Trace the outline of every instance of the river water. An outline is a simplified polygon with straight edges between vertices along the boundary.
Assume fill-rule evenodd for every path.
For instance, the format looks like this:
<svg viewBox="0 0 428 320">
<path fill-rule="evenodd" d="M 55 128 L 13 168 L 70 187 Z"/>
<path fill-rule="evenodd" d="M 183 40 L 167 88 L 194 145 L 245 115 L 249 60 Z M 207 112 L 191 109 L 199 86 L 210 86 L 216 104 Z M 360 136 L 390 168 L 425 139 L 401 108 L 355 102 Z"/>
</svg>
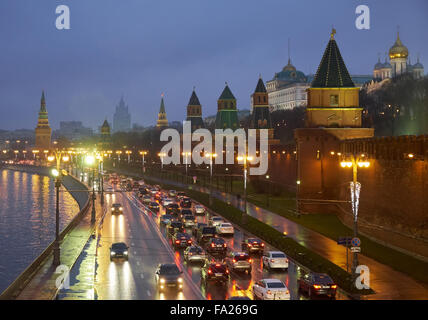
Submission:
<svg viewBox="0 0 428 320">
<path fill-rule="evenodd" d="M 50 177 L 29 173 L 0 169 L 0 292 L 6 289 L 11 282 L 54 240 L 55 234 L 55 209 L 56 203 L 54 181 Z M 72 196 L 67 192 L 60 192 L 60 228 L 63 229 L 79 211 L 79 206 Z"/>
</svg>

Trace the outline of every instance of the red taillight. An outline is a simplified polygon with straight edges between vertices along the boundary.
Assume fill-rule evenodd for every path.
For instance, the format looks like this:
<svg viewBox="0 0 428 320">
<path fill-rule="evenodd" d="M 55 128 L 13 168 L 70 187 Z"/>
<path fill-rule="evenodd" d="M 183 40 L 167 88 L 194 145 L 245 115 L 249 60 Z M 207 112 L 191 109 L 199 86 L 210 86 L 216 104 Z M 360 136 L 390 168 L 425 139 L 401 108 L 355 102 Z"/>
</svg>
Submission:
<svg viewBox="0 0 428 320">
<path fill-rule="evenodd" d="M 270 295 L 272 294 L 272 291 L 271 290 L 267 290 L 267 294 Z"/>
<path fill-rule="evenodd" d="M 251 247 L 252 246 L 251 243 L 248 243 L 248 247 Z"/>
<path fill-rule="evenodd" d="M 220 264 L 216 264 L 216 267 L 220 267 Z"/>
<path fill-rule="evenodd" d="M 222 246 L 227 247 L 227 245 L 225 244 Z"/>
<path fill-rule="evenodd" d="M 236 261 L 237 260 L 233 259 L 233 263 L 236 263 Z"/>
<path fill-rule="evenodd" d="M 176 244 L 179 244 L 181 242 L 178 240 L 176 240 Z"/>
<path fill-rule="evenodd" d="M 209 268 L 208 273 L 211 274 L 212 272 L 211 268 L 210 270 Z"/>
<path fill-rule="evenodd" d="M 261 243 L 261 246 L 264 246 L 264 243 Z"/>
<path fill-rule="evenodd" d="M 188 243 L 191 244 L 193 242 L 190 240 L 188 240 Z"/>
<path fill-rule="evenodd" d="M 331 286 L 332 289 L 336 289 L 337 287 L 337 285 L 331 285 Z"/>
<path fill-rule="evenodd" d="M 319 285 L 313 285 L 314 289 L 319 289 L 322 287 Z"/>
<path fill-rule="evenodd" d="M 213 243 L 212 242 L 211 247 L 214 247 L 216 245 Z"/>
<path fill-rule="evenodd" d="M 252 259 L 251 258 L 247 260 L 249 261 L 247 262 L 252 263 Z"/>
<path fill-rule="evenodd" d="M 273 264 L 275 261 L 274 259 L 270 259 L 270 260 Z"/>
<path fill-rule="evenodd" d="M 229 272 L 229 270 L 227 268 L 226 271 L 227 275 Z"/>
</svg>

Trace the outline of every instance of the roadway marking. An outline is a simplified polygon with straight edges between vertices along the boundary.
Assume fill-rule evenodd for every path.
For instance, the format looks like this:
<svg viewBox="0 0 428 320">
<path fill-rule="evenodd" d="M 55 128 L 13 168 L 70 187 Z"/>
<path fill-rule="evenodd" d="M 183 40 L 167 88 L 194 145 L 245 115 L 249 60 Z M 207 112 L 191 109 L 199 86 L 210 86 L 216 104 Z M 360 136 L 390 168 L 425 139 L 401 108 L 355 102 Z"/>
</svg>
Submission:
<svg viewBox="0 0 428 320">
<path fill-rule="evenodd" d="M 151 293 L 148 289 L 147 292 L 146 292 L 148 296 L 152 297 L 151 296 Z"/>
<path fill-rule="evenodd" d="M 140 275 L 141 279 L 144 279 L 144 274 L 142 272 Z"/>
<path fill-rule="evenodd" d="M 136 263 L 139 267 L 140 263 L 138 260 Z"/>
</svg>

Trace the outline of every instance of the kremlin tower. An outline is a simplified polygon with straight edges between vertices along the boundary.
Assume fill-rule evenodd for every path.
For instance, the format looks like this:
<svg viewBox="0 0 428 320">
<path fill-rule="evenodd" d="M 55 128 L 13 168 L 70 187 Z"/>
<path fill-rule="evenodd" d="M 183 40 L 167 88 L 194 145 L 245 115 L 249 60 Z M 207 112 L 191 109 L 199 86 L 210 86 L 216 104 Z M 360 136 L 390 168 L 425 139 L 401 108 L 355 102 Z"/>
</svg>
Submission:
<svg viewBox="0 0 428 320">
<path fill-rule="evenodd" d="M 236 104 L 236 99 L 229 88 L 227 83 L 221 95 L 218 100 L 218 110 L 215 123 L 215 129 L 226 129 L 231 128 L 229 129 L 235 130 L 239 128 L 239 124 L 237 111 Z"/>
<path fill-rule="evenodd" d="M 35 129 L 35 147 L 42 149 L 49 149 L 51 144 L 51 134 L 52 130 L 49 124 L 44 91 L 42 91 L 41 104 L 39 113 L 37 126 Z"/>
<path fill-rule="evenodd" d="M 188 104 L 187 109 L 187 116 L 186 121 L 190 121 L 191 123 L 191 130 L 193 131 L 200 128 L 204 128 L 204 123 L 202 117 L 202 107 L 197 96 L 194 88 Z"/>
<path fill-rule="evenodd" d="M 168 126 L 168 122 L 165 109 L 164 100 L 164 94 L 162 94 L 161 97 L 161 102 L 160 109 L 158 115 L 157 125 L 155 125 L 159 128 Z"/>
</svg>

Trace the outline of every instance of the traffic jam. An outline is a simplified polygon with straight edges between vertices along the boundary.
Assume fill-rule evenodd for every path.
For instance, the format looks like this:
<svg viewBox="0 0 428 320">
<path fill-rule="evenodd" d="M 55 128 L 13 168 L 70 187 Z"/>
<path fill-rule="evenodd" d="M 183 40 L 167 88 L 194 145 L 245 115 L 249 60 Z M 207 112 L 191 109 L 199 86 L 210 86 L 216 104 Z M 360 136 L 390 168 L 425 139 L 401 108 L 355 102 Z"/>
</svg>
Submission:
<svg viewBox="0 0 428 320">
<path fill-rule="evenodd" d="M 195 284 L 200 287 L 203 296 L 209 300 L 279 300 L 302 299 L 343 299 L 342 295 L 337 294 L 337 286 L 328 274 L 308 272 L 298 267 L 294 274 L 289 274 L 289 260 L 286 253 L 277 250 L 270 245 L 242 230 L 223 218 L 187 196 L 184 191 L 164 190 L 158 185 L 149 185 L 141 181 L 134 181 L 130 178 L 111 174 L 106 192 L 120 191 L 150 214 L 164 237 L 174 251 L 175 262 L 159 264 L 154 277 L 158 291 L 167 294 L 169 299 L 174 299 L 174 294 L 181 291 L 186 284 L 182 273 L 187 272 Z M 130 259 L 128 243 L 112 243 L 110 250 L 110 259 L 113 263 L 117 259 Z M 121 203 L 113 203 L 111 207 L 111 215 L 125 214 Z"/>
</svg>

